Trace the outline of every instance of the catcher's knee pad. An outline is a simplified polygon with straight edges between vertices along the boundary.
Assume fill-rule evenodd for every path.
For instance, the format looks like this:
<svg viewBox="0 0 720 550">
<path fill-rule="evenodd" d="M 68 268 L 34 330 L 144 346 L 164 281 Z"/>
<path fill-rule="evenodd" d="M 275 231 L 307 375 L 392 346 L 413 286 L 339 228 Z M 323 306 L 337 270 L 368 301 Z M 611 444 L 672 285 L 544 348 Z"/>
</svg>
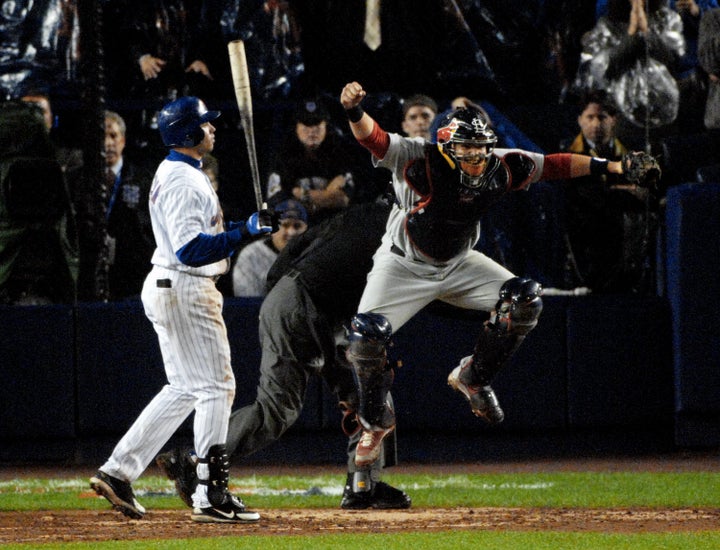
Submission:
<svg viewBox="0 0 720 550">
<path fill-rule="evenodd" d="M 225 444 L 214 445 L 209 448 L 207 457 L 198 459 L 199 464 L 208 464 L 209 474 L 209 480 L 198 480 L 198 483 L 208 485 L 207 495 L 209 502 L 214 506 L 219 506 L 224 502 L 228 487 L 230 464 Z"/>
<path fill-rule="evenodd" d="M 387 401 L 387 395 L 392 385 L 394 373 L 387 364 L 386 346 L 392 334 L 391 325 L 383 315 L 359 313 L 352 318 L 348 337 L 349 343 L 345 356 L 352 366 L 358 396 L 358 418 L 366 429 L 387 428 L 394 425 L 394 415 Z"/>
<path fill-rule="evenodd" d="M 358 313 L 352 317 L 348 337 L 349 342 L 364 342 L 368 344 L 378 344 L 384 347 L 389 341 L 392 335 L 392 328 L 390 322 L 383 315 L 375 313 Z"/>
<path fill-rule="evenodd" d="M 542 291 L 542 285 L 531 279 L 515 277 L 505 282 L 499 292 L 499 300 L 496 306 L 496 319 L 494 323 L 497 330 L 510 334 L 526 335 L 535 327 L 543 306 L 541 297 Z"/>
</svg>

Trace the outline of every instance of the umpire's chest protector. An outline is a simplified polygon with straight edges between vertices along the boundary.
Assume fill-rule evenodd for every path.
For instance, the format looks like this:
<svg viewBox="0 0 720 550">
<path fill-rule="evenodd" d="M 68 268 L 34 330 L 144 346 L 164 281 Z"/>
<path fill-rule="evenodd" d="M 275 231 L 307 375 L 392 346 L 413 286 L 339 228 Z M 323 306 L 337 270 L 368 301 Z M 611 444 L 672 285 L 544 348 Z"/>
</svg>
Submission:
<svg viewBox="0 0 720 550">
<path fill-rule="evenodd" d="M 510 190 L 510 173 L 503 161 L 493 155 L 488 161 L 488 165 L 480 184 L 474 188 L 462 185 L 460 169 L 451 167 L 434 145 L 427 145 L 424 157 L 410 162 L 405 172 L 407 182 L 422 199 L 416 203 L 406 219 L 406 229 L 414 245 L 427 255 L 439 261 L 449 260 L 465 249 L 476 233 L 478 224 L 484 212 Z"/>
</svg>

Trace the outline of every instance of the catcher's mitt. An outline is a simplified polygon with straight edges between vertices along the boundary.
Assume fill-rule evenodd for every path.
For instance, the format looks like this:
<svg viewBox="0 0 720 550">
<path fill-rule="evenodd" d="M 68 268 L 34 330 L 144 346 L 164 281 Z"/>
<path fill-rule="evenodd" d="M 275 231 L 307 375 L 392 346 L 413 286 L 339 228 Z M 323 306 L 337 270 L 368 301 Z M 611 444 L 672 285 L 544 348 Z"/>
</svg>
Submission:
<svg viewBox="0 0 720 550">
<path fill-rule="evenodd" d="M 630 152 L 624 155 L 622 161 L 623 173 L 625 178 L 628 183 L 637 185 L 641 187 L 651 187 L 655 185 L 659 182 L 662 173 L 658 161 L 649 153 L 637 152 Z"/>
</svg>

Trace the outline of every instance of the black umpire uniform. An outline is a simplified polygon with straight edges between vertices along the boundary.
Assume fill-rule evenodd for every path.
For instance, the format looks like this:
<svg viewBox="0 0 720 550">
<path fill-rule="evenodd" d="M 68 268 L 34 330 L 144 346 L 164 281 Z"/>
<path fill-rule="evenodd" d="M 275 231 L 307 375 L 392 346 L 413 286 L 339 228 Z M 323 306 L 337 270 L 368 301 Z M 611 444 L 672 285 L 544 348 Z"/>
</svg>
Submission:
<svg viewBox="0 0 720 550">
<path fill-rule="evenodd" d="M 228 454 L 236 456 L 247 456 L 278 439 L 299 417 L 310 375 L 319 374 L 337 395 L 339 402 L 349 404 L 351 410 L 356 402 L 352 368 L 344 359 L 344 345 L 336 345 L 336 337 L 357 308 L 372 262 L 372 256 L 380 243 L 391 205 L 389 200 L 353 206 L 291 240 L 275 262 L 268 275 L 269 292 L 260 309 L 259 330 L 262 353 L 257 397 L 254 402 L 233 412 L 230 418 L 227 442 Z M 378 481 L 382 467 L 396 464 L 396 449 L 393 441 L 385 447 L 385 456 L 373 464 L 368 476 L 373 486 L 382 485 L 382 503 L 372 503 L 373 507 L 404 508 L 411 504 L 406 494 Z M 362 430 L 345 430 L 349 437 L 348 450 L 348 480 L 342 504 L 343 508 L 366 507 L 352 497 L 352 478 L 357 469 L 353 458 Z M 354 414 L 346 416 L 345 427 L 354 421 Z"/>
</svg>

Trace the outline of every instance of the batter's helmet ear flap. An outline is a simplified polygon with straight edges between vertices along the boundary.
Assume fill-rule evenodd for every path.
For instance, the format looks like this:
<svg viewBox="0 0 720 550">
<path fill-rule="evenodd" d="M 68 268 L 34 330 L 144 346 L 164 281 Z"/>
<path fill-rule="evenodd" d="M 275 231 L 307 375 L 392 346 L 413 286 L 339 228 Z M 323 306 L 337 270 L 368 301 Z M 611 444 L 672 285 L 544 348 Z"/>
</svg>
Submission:
<svg viewBox="0 0 720 550">
<path fill-rule="evenodd" d="M 191 130 L 185 137 L 182 143 L 182 147 L 193 147 L 201 143 L 204 138 L 204 132 L 201 126 L 197 126 L 196 128 Z"/>
</svg>

